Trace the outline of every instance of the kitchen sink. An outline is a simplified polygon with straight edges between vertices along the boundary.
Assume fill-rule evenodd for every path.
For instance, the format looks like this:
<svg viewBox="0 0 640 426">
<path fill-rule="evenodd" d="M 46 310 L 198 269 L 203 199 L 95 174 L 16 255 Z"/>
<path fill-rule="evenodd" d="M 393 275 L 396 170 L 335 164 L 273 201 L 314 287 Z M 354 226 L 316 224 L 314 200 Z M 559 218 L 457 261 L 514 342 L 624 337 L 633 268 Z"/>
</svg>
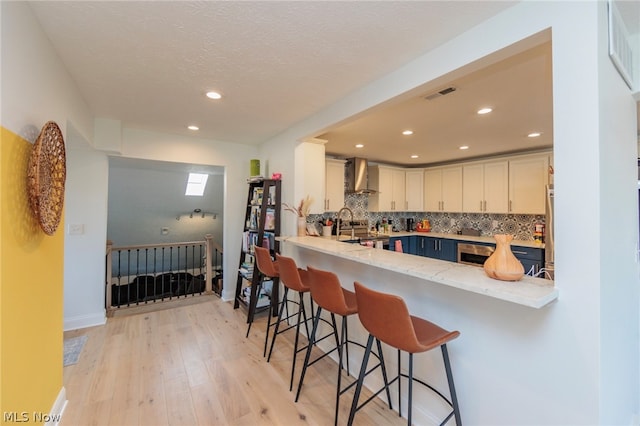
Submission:
<svg viewBox="0 0 640 426">
<path fill-rule="evenodd" d="M 382 241 L 384 250 L 389 248 L 389 236 L 365 236 L 347 239 L 340 239 L 337 241 L 341 242 L 353 244 L 357 244 L 366 245 L 369 241 L 373 243 L 374 246 L 377 241 Z"/>
</svg>

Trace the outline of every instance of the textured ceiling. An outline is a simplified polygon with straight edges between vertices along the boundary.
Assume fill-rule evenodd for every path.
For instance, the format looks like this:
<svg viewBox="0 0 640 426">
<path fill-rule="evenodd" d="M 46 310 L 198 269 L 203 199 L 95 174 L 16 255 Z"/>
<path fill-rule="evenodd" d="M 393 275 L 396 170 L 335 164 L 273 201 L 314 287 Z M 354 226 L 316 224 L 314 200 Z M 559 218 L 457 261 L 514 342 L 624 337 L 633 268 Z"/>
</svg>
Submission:
<svg viewBox="0 0 640 426">
<path fill-rule="evenodd" d="M 385 75 L 516 3 L 512 1 L 258 1 L 37 1 L 28 3 L 78 86 L 94 116 L 121 120 L 123 126 L 208 139 L 258 145 L 365 85 Z M 527 126 L 542 128 L 546 136 L 537 143 L 551 145 L 551 106 L 548 56 L 528 58 L 538 74 L 509 74 L 507 69 L 494 69 L 500 77 L 487 76 L 481 72 L 469 78 L 451 81 L 460 90 L 437 101 L 442 108 L 432 108 L 420 125 L 433 124 L 415 135 L 414 140 L 424 144 L 419 163 L 430 163 L 457 158 L 449 145 L 479 137 L 469 112 L 475 104 L 497 102 L 498 107 L 491 121 L 512 124 L 507 128 L 494 127 L 492 131 L 519 137 L 528 123 L 505 114 L 517 112 L 536 120 Z M 405 159 L 411 152 L 387 147 L 397 141 L 383 135 L 397 134 L 398 126 L 419 126 L 401 121 L 398 117 L 425 117 L 424 111 L 404 109 L 382 114 L 376 109 L 370 119 L 359 118 L 360 130 L 355 134 L 358 122 L 348 122 L 344 127 L 318 130 L 333 136 L 326 150 L 347 156 L 354 155 L 345 149 L 357 138 L 367 138 L 370 150 L 362 155 L 395 163 L 416 163 Z M 506 140 L 488 134 L 481 137 L 485 143 L 482 150 L 464 154 L 470 156 L 522 149 L 518 147 L 490 146 L 488 141 Z M 517 93 L 527 104 L 510 105 L 508 93 L 522 81 Z M 225 96 L 218 102 L 203 97 L 207 90 L 218 90 Z M 201 127 L 197 133 L 185 129 L 190 123 Z M 418 108 L 428 108 L 425 101 L 412 101 Z M 511 61 L 511 71 L 527 70 Z M 489 82 L 483 91 L 475 78 Z"/>
<path fill-rule="evenodd" d="M 136 2 L 65 2 L 30 2 L 32 9 L 96 116 L 122 120 L 123 125 L 172 133 L 190 134 L 185 128 L 189 123 L 200 126 L 199 137 L 253 144 L 262 142 L 372 81 L 396 69 L 414 58 L 510 6 L 514 2 L 437 2 L 226 2 L 222 1 Z M 212 102 L 202 95 L 213 88 L 225 95 L 222 101 Z"/>
</svg>

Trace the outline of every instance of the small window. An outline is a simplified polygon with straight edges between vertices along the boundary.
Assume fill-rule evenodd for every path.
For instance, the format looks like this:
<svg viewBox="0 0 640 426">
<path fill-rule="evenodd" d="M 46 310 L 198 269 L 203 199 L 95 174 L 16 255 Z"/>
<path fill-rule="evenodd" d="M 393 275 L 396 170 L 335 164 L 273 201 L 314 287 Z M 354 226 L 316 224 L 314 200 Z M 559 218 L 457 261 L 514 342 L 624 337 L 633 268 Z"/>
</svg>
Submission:
<svg viewBox="0 0 640 426">
<path fill-rule="evenodd" d="M 208 177 L 208 174 L 193 173 L 189 173 L 189 175 L 185 193 L 186 196 L 203 196 L 207 181 Z"/>
</svg>

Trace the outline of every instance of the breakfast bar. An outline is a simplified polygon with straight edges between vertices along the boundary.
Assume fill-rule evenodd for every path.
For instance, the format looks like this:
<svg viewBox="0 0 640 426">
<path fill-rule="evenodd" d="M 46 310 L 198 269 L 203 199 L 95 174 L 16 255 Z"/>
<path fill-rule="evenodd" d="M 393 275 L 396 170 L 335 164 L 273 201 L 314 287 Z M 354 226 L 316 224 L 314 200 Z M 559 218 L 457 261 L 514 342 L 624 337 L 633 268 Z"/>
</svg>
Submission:
<svg viewBox="0 0 640 426">
<path fill-rule="evenodd" d="M 547 384 L 555 379 L 553 370 L 546 367 L 553 361 L 548 358 L 549 351 L 554 352 L 557 342 L 551 325 L 557 313 L 554 307 L 558 300 L 558 291 L 553 281 L 526 276 L 515 282 L 498 281 L 487 277 L 482 267 L 461 264 L 338 241 L 334 238 L 306 237 L 281 237 L 281 250 L 283 255 L 293 257 L 301 269 L 310 266 L 332 271 L 340 277 L 343 287 L 353 291 L 355 281 L 378 291 L 398 295 L 405 300 L 411 314 L 432 321 L 449 330 L 458 330 L 461 336 L 450 344 L 449 351 L 463 422 L 470 422 L 474 419 L 492 417 L 489 412 L 499 412 L 503 406 L 555 406 L 556 402 L 545 397 Z M 414 375 L 426 380 L 437 389 L 447 390 L 447 380 L 442 374 L 442 361 L 437 354 L 425 353 L 416 358 Z M 413 395 L 414 419 L 415 424 L 430 424 L 448 410 L 435 396 L 425 392 Z M 357 320 L 349 323 L 349 336 L 355 340 L 365 342 L 368 334 Z M 361 364 L 362 351 L 354 350 L 349 353 L 352 377 L 358 376 L 353 367 Z M 389 370 L 396 371 L 395 353 L 391 348 L 383 347 Z M 382 378 L 374 375 L 365 380 L 365 387 L 378 390 L 382 383 Z M 498 392 L 499 387 L 510 392 Z M 323 351 L 329 349 L 319 345 Z"/>
<path fill-rule="evenodd" d="M 501 281 L 489 278 L 481 267 L 473 266 L 409 255 L 392 251 L 375 249 L 358 244 L 349 244 L 338 241 L 334 238 L 307 237 L 290 237 L 283 239 L 285 246 L 290 245 L 349 260 L 361 264 L 367 265 L 441 285 L 452 287 L 534 308 L 541 308 L 554 301 L 559 296 L 553 281 L 544 279 L 526 276 L 516 282 Z"/>
</svg>

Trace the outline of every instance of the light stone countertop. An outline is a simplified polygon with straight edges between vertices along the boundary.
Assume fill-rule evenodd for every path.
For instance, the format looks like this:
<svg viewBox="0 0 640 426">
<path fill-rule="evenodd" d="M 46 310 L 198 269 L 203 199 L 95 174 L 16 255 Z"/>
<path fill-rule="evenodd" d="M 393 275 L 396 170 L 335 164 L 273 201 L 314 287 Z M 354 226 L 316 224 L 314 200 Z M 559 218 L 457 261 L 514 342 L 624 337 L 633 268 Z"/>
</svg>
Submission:
<svg viewBox="0 0 640 426">
<path fill-rule="evenodd" d="M 336 241 L 334 237 L 278 237 L 280 241 L 303 248 L 334 256 L 425 280 L 430 282 L 452 287 L 534 308 L 542 308 L 558 298 L 558 291 L 553 281 L 540 278 L 534 278 L 525 275 L 520 281 L 512 282 L 496 280 L 488 277 L 480 267 L 445 261 L 391 251 L 365 247 L 359 244 L 352 244 Z M 456 236 L 462 239 L 468 240 L 468 236 Z M 393 236 L 402 236 L 403 233 L 394 233 Z"/>
</svg>

